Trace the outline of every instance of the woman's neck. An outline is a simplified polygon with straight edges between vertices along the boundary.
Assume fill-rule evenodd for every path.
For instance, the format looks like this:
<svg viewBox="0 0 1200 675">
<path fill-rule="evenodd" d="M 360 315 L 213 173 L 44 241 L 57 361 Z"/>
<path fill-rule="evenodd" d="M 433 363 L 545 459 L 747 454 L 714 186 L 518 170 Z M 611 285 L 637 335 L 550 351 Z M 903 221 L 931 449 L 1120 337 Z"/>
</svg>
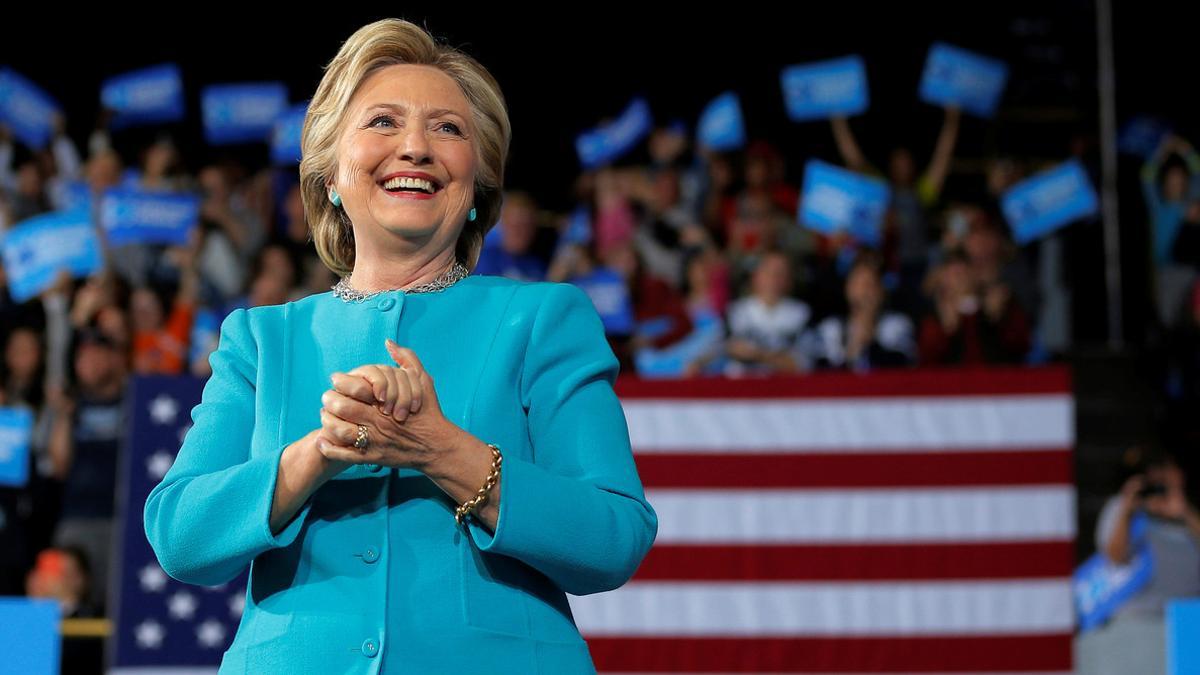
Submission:
<svg viewBox="0 0 1200 675">
<path fill-rule="evenodd" d="M 448 257 L 444 255 L 425 261 L 401 263 L 376 264 L 370 261 L 357 261 L 348 280 L 349 285 L 360 292 L 370 292 L 392 290 L 411 287 L 432 282 L 452 269 L 456 260 L 452 251 Z"/>
</svg>

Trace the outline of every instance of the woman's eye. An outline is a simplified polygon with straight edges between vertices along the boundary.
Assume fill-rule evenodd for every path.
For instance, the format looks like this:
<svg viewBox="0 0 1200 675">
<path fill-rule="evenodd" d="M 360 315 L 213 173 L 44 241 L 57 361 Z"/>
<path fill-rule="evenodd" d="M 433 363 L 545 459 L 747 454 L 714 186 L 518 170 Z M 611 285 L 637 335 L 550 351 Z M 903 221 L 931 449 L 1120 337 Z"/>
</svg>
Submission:
<svg viewBox="0 0 1200 675">
<path fill-rule="evenodd" d="M 452 128 L 455 134 L 461 135 L 461 131 L 457 125 L 453 123 L 449 122 L 445 122 L 438 128 L 443 128 L 448 127 Z"/>
<path fill-rule="evenodd" d="M 385 120 L 392 124 L 392 117 L 384 115 L 385 116 L 379 116 L 373 119 L 368 126 L 375 126 L 375 123 L 381 120 Z"/>
</svg>

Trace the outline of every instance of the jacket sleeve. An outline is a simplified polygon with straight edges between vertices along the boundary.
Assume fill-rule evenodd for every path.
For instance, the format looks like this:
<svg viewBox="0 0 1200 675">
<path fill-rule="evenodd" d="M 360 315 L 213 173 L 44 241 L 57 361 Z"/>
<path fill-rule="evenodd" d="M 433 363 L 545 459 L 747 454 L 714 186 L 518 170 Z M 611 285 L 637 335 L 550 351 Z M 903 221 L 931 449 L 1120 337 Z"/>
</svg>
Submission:
<svg viewBox="0 0 1200 675">
<path fill-rule="evenodd" d="M 269 522 L 281 455 L 287 444 L 251 458 L 250 447 L 255 424 L 257 348 L 249 327 L 247 309 L 238 308 L 221 323 L 217 348 L 208 357 L 213 371 L 203 388 L 201 402 L 191 410 L 192 422 L 171 468 L 148 496 L 144 510 L 145 534 L 165 573 L 179 581 L 199 585 L 216 585 L 234 579 L 256 556 L 272 548 L 288 546 L 296 539 L 312 505 L 311 495 L 293 519 L 279 533 L 272 533 Z"/>
<path fill-rule="evenodd" d="M 589 297 L 578 286 L 551 281 L 534 319 L 520 378 L 520 393 L 527 416 L 533 455 L 531 460 L 506 455 L 501 462 L 499 514 L 494 534 L 473 518 L 467 518 L 469 532 L 480 550 L 514 557 L 541 571 L 567 593 L 583 595 L 611 590 L 628 582 L 651 547 L 658 530 L 657 514 L 646 499 L 633 457 L 626 419 L 613 387 L 620 366 L 606 339 L 602 323 Z"/>
</svg>

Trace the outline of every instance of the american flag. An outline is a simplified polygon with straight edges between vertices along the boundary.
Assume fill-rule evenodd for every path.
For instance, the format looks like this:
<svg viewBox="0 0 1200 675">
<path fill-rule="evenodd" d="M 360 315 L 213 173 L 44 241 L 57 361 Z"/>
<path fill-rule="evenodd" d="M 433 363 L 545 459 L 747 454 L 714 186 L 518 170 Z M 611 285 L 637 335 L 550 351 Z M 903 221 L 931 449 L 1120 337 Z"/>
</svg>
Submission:
<svg viewBox="0 0 1200 675">
<path fill-rule="evenodd" d="M 204 380 L 190 377 L 140 376 L 135 378 L 130 389 L 130 427 L 125 448 L 118 510 L 121 515 L 120 549 L 115 561 L 116 583 L 109 597 L 116 597 L 113 634 L 109 644 L 110 675 L 136 672 L 144 675 L 149 667 L 154 673 L 215 672 L 225 650 L 232 642 L 244 605 L 247 572 L 222 586 L 206 587 L 184 584 L 169 577 L 161 568 L 144 534 L 143 509 L 147 496 L 170 468 L 191 422 L 191 409 L 200 402 Z"/>
<path fill-rule="evenodd" d="M 1073 480 L 1074 410 L 1069 371 L 1061 367 L 880 371 L 865 375 L 834 373 L 771 379 L 707 379 L 685 382 L 618 380 L 639 471 L 660 523 L 655 545 L 629 584 L 610 592 L 569 598 L 574 615 L 601 672 L 794 673 L 1066 673 L 1072 670 L 1073 613 L 1071 587 L 1076 522 Z"/>
</svg>

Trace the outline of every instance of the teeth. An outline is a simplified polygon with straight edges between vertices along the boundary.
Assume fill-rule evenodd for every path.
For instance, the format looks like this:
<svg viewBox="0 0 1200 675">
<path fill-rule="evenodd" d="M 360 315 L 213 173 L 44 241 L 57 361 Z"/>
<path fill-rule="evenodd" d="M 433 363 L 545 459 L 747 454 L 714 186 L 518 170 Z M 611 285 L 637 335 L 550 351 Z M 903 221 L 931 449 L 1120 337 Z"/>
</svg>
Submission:
<svg viewBox="0 0 1200 675">
<path fill-rule="evenodd" d="M 434 187 L 432 182 L 424 179 L 408 177 L 396 177 L 386 181 L 383 185 L 384 189 L 412 188 L 419 189 L 429 193 L 434 193 Z"/>
</svg>

